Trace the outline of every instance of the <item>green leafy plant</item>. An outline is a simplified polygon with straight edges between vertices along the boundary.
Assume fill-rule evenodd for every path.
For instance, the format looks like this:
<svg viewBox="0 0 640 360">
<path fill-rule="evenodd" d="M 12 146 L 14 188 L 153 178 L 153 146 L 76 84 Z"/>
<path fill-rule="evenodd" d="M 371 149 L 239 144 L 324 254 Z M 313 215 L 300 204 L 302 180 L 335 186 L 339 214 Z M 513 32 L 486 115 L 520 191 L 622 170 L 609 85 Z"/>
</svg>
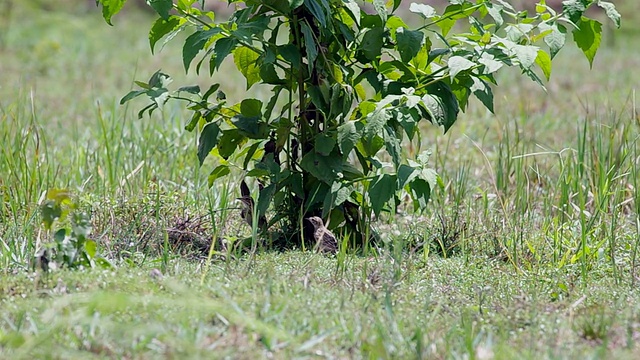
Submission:
<svg viewBox="0 0 640 360">
<path fill-rule="evenodd" d="M 70 193 L 66 190 L 52 189 L 47 192 L 46 197 L 40 206 L 42 220 L 46 230 L 51 231 L 55 229 L 54 225 L 60 225 L 53 235 L 53 241 L 45 244 L 36 254 L 36 260 L 44 271 L 62 267 L 74 268 L 99 266 L 104 267 L 112 267 L 111 263 L 106 259 L 98 255 L 96 242 L 88 237 L 92 229 L 91 219 L 86 213 L 77 211 L 77 206 L 73 201 Z M 71 215 L 71 222 L 67 220 Z"/>
<path fill-rule="evenodd" d="M 184 101 L 193 114 L 185 129 L 200 132 L 197 154 L 201 165 L 208 156 L 216 157 L 218 165 L 210 172 L 209 185 L 238 168 L 259 183 L 256 211 L 261 218 L 271 205 L 276 213 L 269 225 L 280 223 L 284 235 L 278 245 L 301 244 L 301 230 L 310 226 L 303 219 L 313 215 L 328 219 L 330 229 L 339 226 L 358 246 L 370 238 L 369 227 L 371 216 L 394 211 L 407 194 L 415 210 L 425 209 L 438 178 L 429 165 L 429 152 L 420 150 L 420 122 L 425 120 L 448 131 L 473 95 L 493 112 L 493 86 L 497 85 L 495 73 L 505 67 L 517 67 L 540 86 L 551 74 L 551 61 L 563 46 L 570 28 L 575 42 L 591 64 L 601 41 L 602 24 L 585 16 L 585 11 L 596 4 L 619 26 L 620 16 L 611 2 L 584 0 L 564 0 L 562 12 L 557 12 L 540 0 L 532 17 L 502 0 L 452 0 L 441 14 L 427 4 L 411 3 L 408 10 L 423 23 L 413 30 L 399 13 L 402 1 L 366 0 L 375 11 L 368 14 L 356 0 L 300 0 L 228 1 L 238 8 L 227 21 L 215 22 L 215 12 L 202 10 L 205 1 L 183 0 L 148 0 L 159 17 L 150 28 L 149 37 L 152 53 L 161 39 L 171 40 L 179 32 L 187 29 L 193 33 L 184 40 L 182 61 L 186 71 L 207 72 L 214 78 L 220 78 L 219 68 L 229 55 L 246 80 L 247 89 L 258 83 L 270 87 L 273 96 L 266 102 L 249 97 L 231 105 L 218 82 L 203 90 L 198 86 L 186 86 L 170 91 L 171 76 L 159 71 L 122 99 L 122 103 L 145 94 L 152 102 L 139 112 L 139 117 L 162 107 L 170 99 Z M 98 0 L 108 24 L 127 0 Z M 418 152 L 403 151 L 407 143 L 413 143 Z"/>
</svg>

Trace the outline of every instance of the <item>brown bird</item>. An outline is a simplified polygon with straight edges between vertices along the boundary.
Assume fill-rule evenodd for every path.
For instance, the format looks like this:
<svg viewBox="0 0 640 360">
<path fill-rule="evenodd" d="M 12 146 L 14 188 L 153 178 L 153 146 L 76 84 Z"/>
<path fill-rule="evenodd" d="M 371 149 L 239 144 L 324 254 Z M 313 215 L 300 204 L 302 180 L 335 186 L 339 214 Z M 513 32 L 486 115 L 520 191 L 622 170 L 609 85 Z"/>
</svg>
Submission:
<svg viewBox="0 0 640 360">
<path fill-rule="evenodd" d="M 240 215 L 243 220 L 250 226 L 253 226 L 253 216 L 254 202 L 251 197 L 241 197 L 237 199 L 241 202 L 242 207 Z M 258 218 L 258 228 L 262 231 L 266 230 L 267 224 L 266 217 L 263 215 Z"/>
<path fill-rule="evenodd" d="M 241 203 L 241 217 L 249 226 L 253 226 L 253 222 L 254 202 L 250 195 L 249 189 L 247 185 L 243 180 L 241 183 L 241 197 L 237 198 Z M 260 231 L 266 230 L 267 226 L 267 221 L 266 216 L 263 215 L 258 218 L 258 227 Z"/>
<path fill-rule="evenodd" d="M 314 227 L 314 238 L 316 242 L 315 248 L 323 253 L 337 254 L 338 249 L 338 243 L 336 238 L 334 234 L 324 226 L 323 220 L 319 217 L 316 216 L 307 218 L 307 219 Z"/>
</svg>

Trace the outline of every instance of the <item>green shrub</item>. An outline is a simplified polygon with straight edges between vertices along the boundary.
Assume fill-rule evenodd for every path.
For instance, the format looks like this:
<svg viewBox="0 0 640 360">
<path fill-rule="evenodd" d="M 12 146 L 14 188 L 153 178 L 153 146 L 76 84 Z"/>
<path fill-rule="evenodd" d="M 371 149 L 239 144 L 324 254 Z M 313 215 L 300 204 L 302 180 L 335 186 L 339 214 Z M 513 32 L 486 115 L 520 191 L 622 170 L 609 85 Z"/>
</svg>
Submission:
<svg viewBox="0 0 640 360">
<path fill-rule="evenodd" d="M 207 72 L 215 79 L 225 78 L 218 69 L 229 55 L 245 78 L 247 87 L 266 83 L 274 93 L 267 103 L 249 97 L 236 104 L 229 104 L 219 82 L 206 89 L 189 85 L 170 92 L 170 76 L 158 71 L 122 99 L 122 103 L 144 94 L 152 100 L 138 115 L 161 108 L 168 99 L 182 100 L 194 114 L 185 129 L 200 132 L 198 155 L 201 165 L 207 156 L 215 156 L 220 164 L 209 175 L 209 185 L 239 168 L 259 183 L 256 211 L 260 218 L 271 205 L 276 214 L 269 225 L 279 222 L 285 236 L 274 242 L 301 244 L 301 230 L 311 226 L 302 219 L 315 215 L 329 220 L 330 228 L 341 227 L 358 246 L 368 241 L 371 216 L 394 211 L 407 194 L 415 210 L 425 209 L 438 179 L 428 162 L 429 152 L 408 153 L 402 149 L 408 141 L 420 148 L 419 122 L 425 120 L 449 130 L 473 94 L 492 112 L 496 72 L 505 67 L 519 67 L 523 74 L 541 85 L 551 74 L 551 60 L 565 44 L 568 31 L 591 64 L 600 44 L 602 24 L 583 15 L 593 4 L 602 7 L 618 27 L 621 19 L 613 4 L 604 1 L 566 0 L 560 13 L 540 1 L 531 17 L 502 0 L 452 0 L 440 15 L 430 5 L 414 3 L 408 9 L 424 23 L 413 30 L 396 11 L 402 1 L 367 0 L 376 13 L 367 14 L 355 0 L 298 0 L 228 1 L 238 8 L 228 21 L 214 22 L 215 12 L 201 10 L 194 0 L 156 0 L 147 2 L 159 15 L 148 33 L 152 52 L 162 38 L 170 39 L 185 28 L 194 32 L 184 40 L 182 61 L 186 71 Z M 99 0 L 105 20 L 111 25 L 112 16 L 119 11 L 126 0 Z"/>
</svg>

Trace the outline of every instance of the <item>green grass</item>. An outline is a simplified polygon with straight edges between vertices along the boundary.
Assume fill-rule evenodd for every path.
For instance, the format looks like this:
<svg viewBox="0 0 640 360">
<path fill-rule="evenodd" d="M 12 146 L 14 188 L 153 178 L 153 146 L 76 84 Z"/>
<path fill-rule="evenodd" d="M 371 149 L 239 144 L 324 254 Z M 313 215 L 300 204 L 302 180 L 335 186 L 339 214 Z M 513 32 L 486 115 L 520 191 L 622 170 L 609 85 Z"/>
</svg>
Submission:
<svg viewBox="0 0 640 360">
<path fill-rule="evenodd" d="M 220 237 L 232 242 L 250 236 L 252 231 L 237 219 L 238 174 L 218 187 L 207 189 L 208 162 L 198 169 L 195 136 L 183 130 L 187 116 L 177 104 L 140 121 L 135 117 L 142 100 L 123 108 L 117 102 L 132 86 L 133 79 L 147 79 L 158 67 L 174 76 L 176 84 L 207 83 L 207 78 L 183 73 L 179 46 L 169 46 L 152 58 L 145 35 L 153 19 L 133 11 L 115 19 L 116 27 L 108 27 L 95 12 L 46 12 L 15 1 L 9 22 L 2 21 L 0 49 L 0 287 L 0 358 L 363 358 L 635 358 L 640 338 L 640 307 L 637 280 L 639 229 L 638 115 L 633 72 L 640 64 L 634 50 L 640 41 L 626 25 L 634 22 L 625 12 L 624 29 L 614 37 L 608 33 L 592 70 L 576 49 L 568 48 L 557 57 L 547 94 L 512 73 L 503 74 L 495 91 L 497 115 L 488 114 L 475 102 L 446 136 L 434 127 L 424 127 L 421 148 L 433 149 L 432 162 L 444 181 L 424 215 L 403 211 L 375 223 L 385 242 L 378 253 L 367 257 L 350 253 L 333 259 L 301 251 L 214 254 L 210 263 L 198 251 L 198 242 Z M 47 189 L 70 188 L 80 209 L 91 213 L 100 253 L 117 265 L 115 269 L 33 272 L 35 250 L 53 237 L 43 229 L 37 207 Z M 244 97 L 244 80 L 226 63 L 224 89 L 232 102 Z M 269 96 L 258 87 L 251 96 Z"/>
<path fill-rule="evenodd" d="M 491 353 L 498 359 L 521 358 L 579 358 L 609 354 L 617 358 L 631 358 L 638 349 L 638 306 L 632 304 L 639 294 L 636 290 L 607 283 L 607 274 L 598 274 L 599 280 L 585 287 L 580 285 L 578 270 L 540 270 L 515 276 L 511 266 L 497 261 L 466 263 L 460 258 L 448 260 L 434 258 L 424 262 L 410 256 L 395 264 L 388 257 L 351 259 L 347 272 L 336 274 L 334 260 L 307 253 L 294 252 L 283 254 L 261 254 L 253 261 L 238 261 L 229 267 L 214 264 L 203 284 L 196 275 L 203 269 L 197 264 L 173 261 L 168 274 L 158 278 L 151 276 L 148 267 L 122 267 L 114 271 L 70 272 L 58 273 L 45 277 L 21 274 L 6 278 L 1 287 L 4 316 L 1 321 L 3 352 L 13 358 L 32 357 L 72 358 L 89 356 L 119 358 L 185 358 L 208 357 L 261 358 L 271 355 L 280 358 L 303 357 L 445 358 L 454 357 L 488 358 Z"/>
</svg>

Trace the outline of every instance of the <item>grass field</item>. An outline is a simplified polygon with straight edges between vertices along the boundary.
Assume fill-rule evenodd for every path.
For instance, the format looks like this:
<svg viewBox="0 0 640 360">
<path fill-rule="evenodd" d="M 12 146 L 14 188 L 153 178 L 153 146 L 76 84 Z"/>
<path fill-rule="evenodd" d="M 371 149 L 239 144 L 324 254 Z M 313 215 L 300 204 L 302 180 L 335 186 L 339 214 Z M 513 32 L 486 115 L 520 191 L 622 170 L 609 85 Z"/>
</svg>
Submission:
<svg viewBox="0 0 640 360">
<path fill-rule="evenodd" d="M 221 237 L 231 241 L 251 235 L 250 229 L 237 220 L 239 211 L 232 199 L 238 195 L 239 174 L 214 189 L 206 188 L 210 162 L 198 169 L 196 136 L 185 131 L 186 115 L 176 104 L 139 121 L 136 115 L 143 101 L 120 107 L 118 100 L 132 88 L 134 79 L 146 79 L 159 68 L 173 75 L 177 84 L 207 84 L 208 79 L 183 72 L 178 42 L 152 57 L 146 35 L 153 18 L 133 10 L 115 19 L 116 27 L 108 27 L 96 12 L 70 6 L 53 12 L 39 9 L 27 2 L 15 2 L 11 13 L 0 15 L 0 315 L 0 358 L 112 358 L 123 359 L 190 358 L 338 358 L 573 359 L 596 358 L 635 359 L 640 351 L 640 295 L 637 270 L 640 239 L 640 153 L 637 141 L 640 131 L 636 98 L 639 40 L 629 15 L 616 35 L 608 31 L 593 67 L 571 45 L 557 57 L 547 93 L 510 72 L 502 75 L 495 90 L 497 115 L 489 114 L 474 102 L 446 136 L 436 127 L 423 127 L 422 148 L 433 149 L 432 160 L 445 185 L 435 191 L 430 207 L 422 214 L 402 212 L 379 219 L 375 226 L 383 236 L 383 245 L 376 253 L 328 257 L 301 251 L 216 255 L 208 262 L 198 251 L 197 241 Z M 53 236 L 42 227 L 38 204 L 48 189 L 65 187 L 73 193 L 79 209 L 90 214 L 99 252 L 115 266 L 109 269 L 34 271 L 35 251 Z M 231 102 L 245 97 L 244 82 L 229 63 L 229 79 L 220 79 Z M 251 95 L 266 97 L 265 89 L 255 88 Z"/>
</svg>

